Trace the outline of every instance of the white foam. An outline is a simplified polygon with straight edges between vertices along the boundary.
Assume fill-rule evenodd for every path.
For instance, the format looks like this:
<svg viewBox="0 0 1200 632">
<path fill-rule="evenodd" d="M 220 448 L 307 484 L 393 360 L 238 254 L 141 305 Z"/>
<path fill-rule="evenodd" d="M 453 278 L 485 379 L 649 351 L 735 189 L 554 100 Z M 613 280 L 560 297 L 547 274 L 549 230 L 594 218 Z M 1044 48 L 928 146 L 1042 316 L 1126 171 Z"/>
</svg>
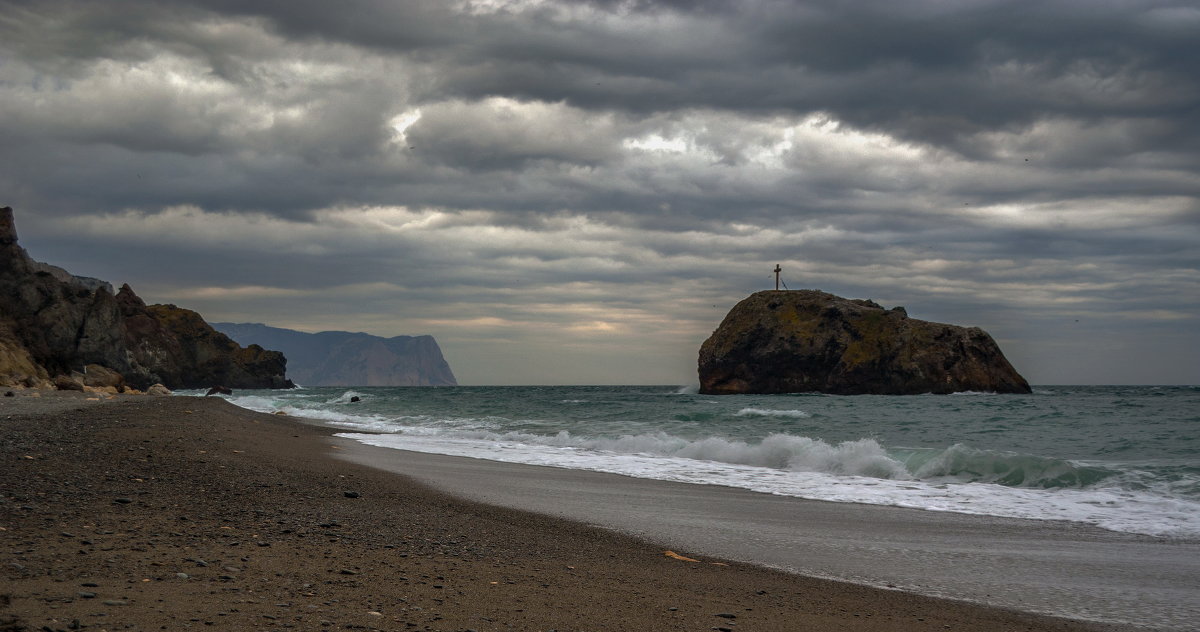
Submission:
<svg viewBox="0 0 1200 632">
<path fill-rule="evenodd" d="M 646 453 L 619 453 L 595 449 L 562 433 L 543 444 L 520 441 L 513 432 L 503 436 L 452 437 L 435 434 L 402 434 L 384 435 L 342 434 L 367 445 L 517 463 L 596 471 L 666 481 L 729 486 L 766 493 L 819 500 L 896 506 L 927 510 L 1019 518 L 1068 520 L 1091 524 L 1115 531 L 1161 536 L 1200 537 L 1200 503 L 1156 497 L 1118 489 L 1071 490 L 1067 489 L 1041 490 L 980 483 L 941 483 L 802 469 L 783 469 L 727 462 L 698 461 L 687 455 L 662 456 Z M 865 469 L 882 465 L 871 440 L 828 446 L 828 454 L 841 453 L 863 458 L 857 466 L 838 465 L 838 470 Z M 623 440 L 608 440 L 595 444 L 615 448 L 646 447 L 645 438 L 627 438 Z M 699 446 L 713 443 L 706 440 L 689 444 Z"/>
<path fill-rule="evenodd" d="M 777 410 L 748 407 L 742 409 L 735 414 L 739 417 L 755 416 L 768 417 L 801 418 L 807 418 L 812 416 L 804 410 Z"/>
<path fill-rule="evenodd" d="M 313 393 L 259 391 L 226 399 L 245 408 L 315 419 L 357 433 L 391 433 L 346 435 L 369 444 L 424 452 L 615 473 L 660 480 L 732 486 L 767 493 L 823 500 L 899 506 L 930 510 L 1024 518 L 1074 520 L 1118 531 L 1155 535 L 1200 537 L 1200 504 L 1188 496 L 1147 484 L 1157 479 L 1139 474 L 1136 468 L 1106 469 L 1104 465 L 1038 457 L 1033 455 L 980 450 L 958 445 L 942 448 L 887 449 L 872 437 L 836 443 L 782 432 L 751 441 L 711 435 L 716 426 L 684 425 L 678 433 L 695 432 L 700 436 L 682 436 L 665 432 L 636 432 L 596 437 L 562 430 L 562 423 L 492 416 L 462 417 L 402 413 L 394 404 L 389 415 L 365 414 L 370 408 L 346 405 L 356 393 L 348 390 L 335 397 L 327 390 Z M 739 409 L 740 425 L 751 425 L 760 417 L 768 428 L 809 417 L 807 410 L 759 407 Z M 580 433 L 587 425 L 566 426 Z M 1179 484 L 1195 485 L 1194 476 Z M 562 400 L 585 405 L 583 400 Z"/>
<path fill-rule="evenodd" d="M 355 403 L 351 400 L 356 397 L 362 400 L 369 397 L 363 393 L 351 390 L 347 390 L 339 396 L 326 401 L 327 404 L 344 404 Z"/>
<path fill-rule="evenodd" d="M 222 396 L 235 405 L 261 412 L 275 412 L 281 408 L 284 404 L 284 400 L 267 395 L 252 395 L 248 396 Z"/>
</svg>

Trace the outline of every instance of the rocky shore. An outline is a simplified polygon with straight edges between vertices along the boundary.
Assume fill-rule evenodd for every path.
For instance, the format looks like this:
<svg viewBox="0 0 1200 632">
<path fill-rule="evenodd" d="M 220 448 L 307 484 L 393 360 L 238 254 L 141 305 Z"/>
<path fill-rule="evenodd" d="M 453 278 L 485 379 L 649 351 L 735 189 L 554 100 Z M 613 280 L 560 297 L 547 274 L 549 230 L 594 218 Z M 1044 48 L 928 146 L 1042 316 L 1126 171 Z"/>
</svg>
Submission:
<svg viewBox="0 0 1200 632">
<path fill-rule="evenodd" d="M 0 385 L 51 388 L 81 391 L 88 387 L 123 393 L 127 387 L 145 391 L 159 383 L 167 388 L 208 388 L 217 384 L 231 388 L 290 388 L 294 384 L 285 376 L 286 358 L 281 354 L 252 344 L 244 348 L 209 326 L 197 312 L 171 305 L 148 305 L 126 284 L 114 293 L 113 285 L 98 279 L 77 276 L 59 267 L 36 261 L 19 245 L 13 209 L 0 206 Z"/>
<path fill-rule="evenodd" d="M 338 450 L 329 430 L 285 417 L 248 412 L 213 398 L 118 396 L 108 399 L 82 393 L 50 393 L 37 397 L 24 390 L 0 401 L 0 630 L 257 629 L 464 630 L 974 630 L 1110 630 L 1114 628 L 1046 618 L 805 577 L 663 549 L 611 531 L 453 498 L 394 475 L 331 457 Z"/>
</svg>

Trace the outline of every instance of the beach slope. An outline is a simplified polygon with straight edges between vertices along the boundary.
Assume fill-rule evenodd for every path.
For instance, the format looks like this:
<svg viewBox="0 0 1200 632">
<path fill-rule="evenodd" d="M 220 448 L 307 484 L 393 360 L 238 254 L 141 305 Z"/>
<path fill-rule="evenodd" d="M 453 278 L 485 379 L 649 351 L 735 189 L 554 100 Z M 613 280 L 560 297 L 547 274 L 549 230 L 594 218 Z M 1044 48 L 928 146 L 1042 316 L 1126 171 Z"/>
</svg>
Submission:
<svg viewBox="0 0 1200 632">
<path fill-rule="evenodd" d="M 102 403 L 82 396 L 32 397 L 25 392 L 0 401 L 0 630 L 53 630 L 186 629 L 211 625 L 226 629 L 501 630 L 1013 630 L 1113 630 L 1118 628 L 1067 621 L 801 576 L 676 551 L 584 524 L 462 500 L 387 472 L 332 457 L 342 443 L 329 430 L 282 417 L 249 412 L 215 399 L 122 396 Z"/>
</svg>

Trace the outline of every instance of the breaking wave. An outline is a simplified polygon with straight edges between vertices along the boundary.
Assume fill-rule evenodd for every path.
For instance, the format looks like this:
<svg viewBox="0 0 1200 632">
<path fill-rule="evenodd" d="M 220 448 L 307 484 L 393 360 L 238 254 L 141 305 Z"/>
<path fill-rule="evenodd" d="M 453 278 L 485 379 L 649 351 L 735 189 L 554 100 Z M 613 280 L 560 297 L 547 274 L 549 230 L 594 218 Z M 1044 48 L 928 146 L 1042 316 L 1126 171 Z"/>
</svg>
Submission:
<svg viewBox="0 0 1200 632">
<path fill-rule="evenodd" d="M 742 409 L 734 415 L 738 417 L 746 417 L 750 416 L 757 417 L 773 417 L 796 418 L 807 418 L 812 416 L 803 410 L 776 410 L 748 407 Z"/>
<path fill-rule="evenodd" d="M 1125 434 L 1100 431 L 1126 416 L 1122 403 L 1138 394 L 1118 392 L 1119 399 L 1055 395 L 1016 399 L 992 396 L 900 400 L 778 397 L 719 399 L 692 396 L 693 388 L 658 387 L 625 393 L 595 388 L 419 390 L 344 387 L 286 391 L 241 391 L 227 399 L 246 408 L 315 419 L 353 434 L 356 441 L 398 449 L 619 474 L 643 478 L 739 487 L 766 493 L 834 501 L 891 505 L 940 511 L 1086 522 L 1119 531 L 1163 535 L 1200 536 L 1200 467 L 1194 463 L 1194 442 L 1154 444 L 1154 437 L 1136 436 L 1139 425 L 1124 424 Z M 1195 421 L 1193 410 L 1169 407 L 1171 424 Z M 1021 440 L 1036 432 L 1044 441 Z"/>
<path fill-rule="evenodd" d="M 355 396 L 361 400 L 368 397 L 366 394 L 350 390 L 348 390 L 340 395 L 326 401 L 327 404 L 342 404 L 353 403 Z"/>
</svg>

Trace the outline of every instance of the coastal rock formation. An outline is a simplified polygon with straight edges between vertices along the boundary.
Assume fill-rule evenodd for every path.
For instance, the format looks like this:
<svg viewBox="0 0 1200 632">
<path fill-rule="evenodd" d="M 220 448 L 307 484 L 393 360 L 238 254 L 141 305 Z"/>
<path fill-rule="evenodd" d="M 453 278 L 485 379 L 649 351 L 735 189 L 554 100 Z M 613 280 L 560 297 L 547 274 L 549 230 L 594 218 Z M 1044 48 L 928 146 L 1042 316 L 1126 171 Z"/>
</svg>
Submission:
<svg viewBox="0 0 1200 632">
<path fill-rule="evenodd" d="M 820 392 L 834 394 L 911 394 L 977 391 L 1008 393 L 1030 393 L 1029 384 L 1014 370 L 991 337 L 982 330 L 908 318 L 904 308 L 885 309 L 872 301 L 847 299 L 816 290 L 758 292 L 736 304 L 699 352 L 700 393 L 711 394 Z"/>
<path fill-rule="evenodd" d="M 400 336 L 384 338 L 368 334 L 337 331 L 309 333 L 252 323 L 213 323 L 214 327 L 243 344 L 258 344 L 282 351 L 289 358 L 289 373 L 295 381 L 306 386 L 452 386 L 458 383 L 433 336 Z"/>
<path fill-rule="evenodd" d="M 219 383 L 241 388 L 284 388 L 292 385 L 285 377 L 286 360 L 281 353 L 256 347 L 244 349 L 206 324 L 197 313 L 170 305 L 146 305 L 126 284 L 114 296 L 111 284 L 95 279 L 75 276 L 60 268 L 34 261 L 18 244 L 12 208 L 0 208 L 0 381 L 15 385 L 48 385 L 55 377 L 75 375 L 74 380 L 87 384 L 89 370 L 104 375 L 91 378 L 115 387 L 126 383 L 140 390 L 159 382 L 171 388 L 197 388 Z M 116 380 L 109 372 L 117 374 L 125 381 Z"/>
</svg>

